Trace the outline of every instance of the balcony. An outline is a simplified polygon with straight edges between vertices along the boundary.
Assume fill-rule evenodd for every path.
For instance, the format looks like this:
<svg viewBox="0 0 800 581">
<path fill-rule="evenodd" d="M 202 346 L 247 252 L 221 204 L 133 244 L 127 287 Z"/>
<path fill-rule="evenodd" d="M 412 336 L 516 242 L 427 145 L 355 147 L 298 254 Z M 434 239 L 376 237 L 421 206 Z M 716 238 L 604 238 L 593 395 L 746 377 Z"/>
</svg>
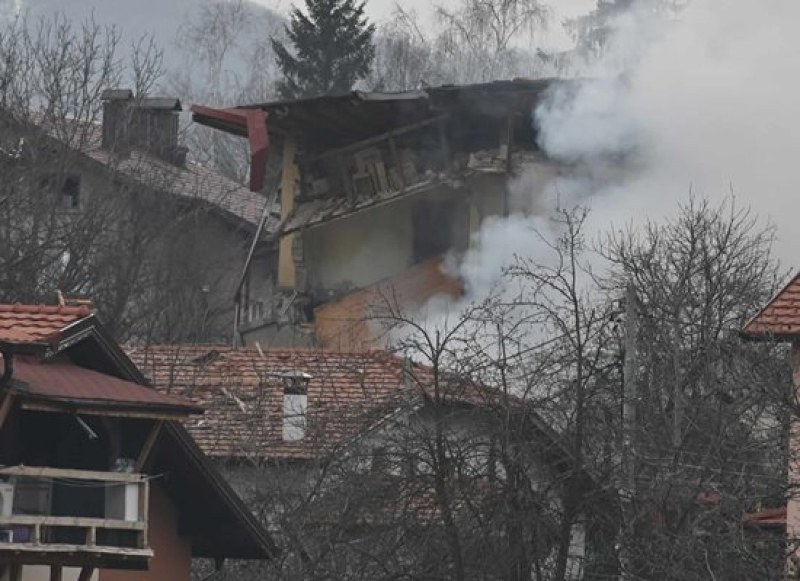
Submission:
<svg viewBox="0 0 800 581">
<path fill-rule="evenodd" d="M 111 568 L 144 569 L 153 554 L 148 543 L 148 525 L 149 483 L 145 475 L 119 472 L 106 472 L 22 466 L 0 468 L 0 510 L 0 563 L 53 564 L 68 566 L 99 566 Z"/>
</svg>

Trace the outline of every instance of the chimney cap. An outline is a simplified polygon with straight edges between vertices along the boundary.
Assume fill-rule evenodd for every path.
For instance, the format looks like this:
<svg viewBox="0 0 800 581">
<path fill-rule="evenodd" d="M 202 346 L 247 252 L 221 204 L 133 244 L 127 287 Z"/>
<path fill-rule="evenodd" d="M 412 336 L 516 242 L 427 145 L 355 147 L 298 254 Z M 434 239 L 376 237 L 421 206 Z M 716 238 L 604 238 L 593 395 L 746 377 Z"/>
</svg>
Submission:
<svg viewBox="0 0 800 581">
<path fill-rule="evenodd" d="M 161 110 L 182 111 L 182 107 L 179 99 L 174 97 L 145 97 L 138 103 L 138 107 L 142 109 Z"/>
<path fill-rule="evenodd" d="M 101 99 L 105 101 L 126 100 L 131 100 L 133 97 L 133 91 L 129 89 L 105 89 L 101 95 Z"/>
</svg>

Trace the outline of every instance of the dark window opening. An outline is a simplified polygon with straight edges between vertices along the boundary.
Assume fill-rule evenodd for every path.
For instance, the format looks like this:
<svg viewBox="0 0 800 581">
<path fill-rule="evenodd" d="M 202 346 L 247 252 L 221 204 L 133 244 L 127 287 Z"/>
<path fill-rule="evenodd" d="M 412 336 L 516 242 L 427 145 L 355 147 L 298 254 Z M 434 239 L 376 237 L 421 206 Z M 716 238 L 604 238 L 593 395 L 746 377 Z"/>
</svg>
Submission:
<svg viewBox="0 0 800 581">
<path fill-rule="evenodd" d="M 425 259 L 447 252 L 453 245 L 453 218 L 456 210 L 454 202 L 436 202 L 422 201 L 415 204 L 412 214 L 413 226 L 413 244 L 414 262 L 417 263 Z"/>
<path fill-rule="evenodd" d="M 78 209 L 80 206 L 80 187 L 81 183 L 80 176 L 74 175 L 68 175 L 65 179 L 61 189 L 62 203 L 62 207 L 66 209 Z"/>
</svg>

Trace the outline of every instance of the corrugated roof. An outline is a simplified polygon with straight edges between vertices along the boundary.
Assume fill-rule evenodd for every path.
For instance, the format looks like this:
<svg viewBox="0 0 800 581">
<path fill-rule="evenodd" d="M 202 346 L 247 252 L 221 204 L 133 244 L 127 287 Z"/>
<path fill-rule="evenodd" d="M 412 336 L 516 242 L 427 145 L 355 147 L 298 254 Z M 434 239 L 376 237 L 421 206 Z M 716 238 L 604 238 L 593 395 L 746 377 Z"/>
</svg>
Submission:
<svg viewBox="0 0 800 581">
<path fill-rule="evenodd" d="M 763 337 L 788 338 L 800 337 L 800 272 L 790 280 L 790 281 L 761 311 L 746 324 L 742 331 L 744 335 L 755 338 Z"/>
<path fill-rule="evenodd" d="M 15 358 L 12 389 L 24 399 L 74 405 L 86 408 L 106 408 L 172 412 L 181 414 L 198 413 L 202 412 L 202 408 L 185 399 L 161 393 L 157 390 L 66 362 L 44 362 Z"/>
<path fill-rule="evenodd" d="M 61 331 L 70 325 L 93 314 L 87 306 L 56 306 L 40 305 L 0 304 L 0 341 L 12 343 L 45 343 L 58 340 Z"/>
</svg>

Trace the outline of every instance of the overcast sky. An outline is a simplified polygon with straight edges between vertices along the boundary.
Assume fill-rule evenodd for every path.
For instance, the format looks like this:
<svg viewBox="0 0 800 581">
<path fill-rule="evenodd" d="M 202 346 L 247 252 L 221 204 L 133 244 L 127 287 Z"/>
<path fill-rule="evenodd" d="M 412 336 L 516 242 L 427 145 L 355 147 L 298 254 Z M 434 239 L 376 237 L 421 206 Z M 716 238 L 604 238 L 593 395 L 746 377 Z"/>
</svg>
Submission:
<svg viewBox="0 0 800 581">
<path fill-rule="evenodd" d="M 588 12 L 596 4 L 596 0 L 552 0 L 548 3 L 553 11 L 553 16 L 550 29 L 538 39 L 537 46 L 544 48 L 567 48 L 569 44 L 568 38 L 561 25 L 563 19 Z M 398 0 L 366 0 L 366 9 L 368 17 L 376 23 L 381 23 L 391 18 Z M 433 7 L 436 2 L 429 0 L 401 0 L 401 4 L 406 9 L 413 9 L 420 17 L 421 22 L 433 23 Z M 302 0 L 254 0 L 257 2 L 287 14 L 292 3 L 302 4 Z M 460 0 L 439 0 L 438 5 L 457 7 Z"/>
</svg>

